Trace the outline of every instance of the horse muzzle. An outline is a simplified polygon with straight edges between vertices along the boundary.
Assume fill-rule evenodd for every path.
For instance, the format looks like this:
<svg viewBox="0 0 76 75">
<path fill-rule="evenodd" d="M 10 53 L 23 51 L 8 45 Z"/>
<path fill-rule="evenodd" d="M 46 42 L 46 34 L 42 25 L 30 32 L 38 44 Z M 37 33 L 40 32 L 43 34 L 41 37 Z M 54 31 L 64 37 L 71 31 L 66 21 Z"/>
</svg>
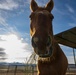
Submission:
<svg viewBox="0 0 76 75">
<path fill-rule="evenodd" d="M 36 37 L 32 37 L 32 45 L 36 54 L 40 57 L 44 58 L 49 57 L 51 56 L 53 52 L 52 43 L 50 36 L 47 37 L 46 45 L 44 44 L 36 44 L 39 43 L 37 42 L 42 43 L 41 38 Z M 43 39 L 43 41 L 44 41 L 44 40 Z"/>
<path fill-rule="evenodd" d="M 53 52 L 53 50 L 51 46 L 50 49 L 48 51 L 46 50 L 43 52 L 37 48 L 34 49 L 35 52 L 39 57 L 44 58 L 51 57 Z"/>
<path fill-rule="evenodd" d="M 51 50 L 46 54 L 39 54 L 39 57 L 46 58 L 46 57 L 50 57 L 52 54 L 52 50 Z"/>
</svg>

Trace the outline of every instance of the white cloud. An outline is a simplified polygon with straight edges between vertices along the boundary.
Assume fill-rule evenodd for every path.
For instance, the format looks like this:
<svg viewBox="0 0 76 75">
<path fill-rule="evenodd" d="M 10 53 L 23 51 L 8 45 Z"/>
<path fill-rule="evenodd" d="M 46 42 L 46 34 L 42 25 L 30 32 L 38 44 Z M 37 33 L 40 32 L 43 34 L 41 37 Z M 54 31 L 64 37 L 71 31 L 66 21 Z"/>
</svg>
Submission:
<svg viewBox="0 0 76 75">
<path fill-rule="evenodd" d="M 0 27 L 0 32 L 3 31 L 11 31 L 10 27 L 11 28 L 9 25 L 8 25 L 6 16 L 3 17 L 2 15 L 4 14 L 4 15 L 6 14 L 2 13 L 0 15 L 0 23 L 1 29 Z"/>
<path fill-rule="evenodd" d="M 53 11 L 56 13 L 58 13 L 62 15 L 66 15 L 63 11 L 65 10 L 63 9 L 62 11 L 60 10 L 56 7 L 55 6 Z"/>
<path fill-rule="evenodd" d="M 75 12 L 73 8 L 71 6 L 67 5 L 66 6 L 67 8 L 70 13 L 74 13 Z"/>
<path fill-rule="evenodd" d="M 8 34 L 10 35 L 0 35 L 0 39 L 4 40 L 5 41 L 0 41 L 0 47 L 5 49 L 5 53 L 9 56 L 6 57 L 9 59 L 6 59 L 6 62 L 24 62 L 25 58 L 29 56 L 30 56 L 32 50 L 30 49 L 32 49 L 30 45 L 28 43 L 24 42 L 22 42 L 23 38 L 19 38 L 17 35 L 13 34 Z M 20 59 L 16 59 L 19 58 L 24 58 L 22 60 Z"/>
<path fill-rule="evenodd" d="M 7 23 L 7 18 L 5 17 L 0 16 L 0 26 L 2 26 L 0 29 L 0 34 L 5 33 L 17 33 L 18 32 L 16 26 L 13 26 L 12 24 L 12 26 Z"/>
<path fill-rule="evenodd" d="M 76 23 L 69 23 L 68 22 L 69 26 L 74 27 L 76 27 Z"/>
<path fill-rule="evenodd" d="M 6 23 L 6 18 L 5 18 L 1 16 L 0 17 L 0 25 L 3 25 L 5 27 L 9 25 Z"/>
<path fill-rule="evenodd" d="M 72 56 L 67 56 L 68 60 L 68 63 L 71 64 L 75 64 L 74 59 L 74 57 Z"/>
<path fill-rule="evenodd" d="M 12 32 L 13 33 L 18 32 L 16 30 L 18 29 L 15 27 L 13 27 L 13 25 L 9 25 L 8 22 L 9 24 L 8 18 L 9 18 L 14 15 L 16 16 L 15 12 L 14 14 L 12 14 L 9 12 L 8 11 L 11 10 L 18 8 L 20 5 L 20 3 L 16 1 L 19 1 L 19 0 L 15 1 L 17 0 L 1 0 L 0 3 L 0 24 L 1 28 L 0 29 L 0 33 L 4 33 L 4 32 L 8 33 L 6 32 Z M 21 13 L 25 11 L 22 9 L 20 7 L 20 10 L 22 10 Z M 21 12 L 16 13 L 19 14 Z M 22 0 L 21 1 L 24 2 Z M 4 10 L 8 10 L 6 11 Z M 27 0 L 27 1 L 28 1 L 29 0 Z M 10 17 L 10 15 L 11 15 L 11 16 Z M 12 26 L 12 27 L 11 27 L 11 26 Z"/>
<path fill-rule="evenodd" d="M 13 10 L 13 9 L 18 7 L 18 4 L 12 0 L 6 0 L 1 3 L 0 4 L 0 9 L 7 10 Z"/>
</svg>

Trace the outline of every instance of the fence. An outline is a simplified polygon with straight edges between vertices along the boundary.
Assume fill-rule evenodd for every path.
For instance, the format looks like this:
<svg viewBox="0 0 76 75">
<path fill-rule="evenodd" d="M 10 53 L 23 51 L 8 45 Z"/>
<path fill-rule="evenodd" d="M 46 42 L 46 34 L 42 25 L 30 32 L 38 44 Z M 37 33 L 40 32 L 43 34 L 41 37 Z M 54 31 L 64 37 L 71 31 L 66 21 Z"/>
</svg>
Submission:
<svg viewBox="0 0 76 75">
<path fill-rule="evenodd" d="M 19 64 L 15 65 L 7 65 L 3 64 L 5 65 L 0 65 L 0 75 L 37 75 L 37 66 L 34 64 L 26 64 L 26 65 L 24 64 L 18 65 Z M 76 75 L 76 67 L 73 63 L 73 65 L 69 65 L 67 71 L 66 75 Z"/>
<path fill-rule="evenodd" d="M 0 65 L 0 75 L 36 75 L 37 71 L 36 66 L 35 64 L 31 64 L 23 65 L 25 64 L 21 65 L 23 64 L 19 65 L 7 65 L 3 64 L 5 65 Z"/>
</svg>

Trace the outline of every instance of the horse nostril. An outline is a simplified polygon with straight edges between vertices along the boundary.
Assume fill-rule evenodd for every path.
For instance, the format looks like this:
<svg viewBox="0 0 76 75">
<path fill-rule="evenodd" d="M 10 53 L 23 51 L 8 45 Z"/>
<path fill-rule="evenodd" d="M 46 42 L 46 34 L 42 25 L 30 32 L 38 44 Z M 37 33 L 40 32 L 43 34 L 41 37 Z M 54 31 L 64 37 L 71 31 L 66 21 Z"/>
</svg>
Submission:
<svg viewBox="0 0 76 75">
<path fill-rule="evenodd" d="M 47 41 L 47 45 L 48 47 L 51 43 L 51 39 L 49 35 Z"/>
<path fill-rule="evenodd" d="M 49 54 L 48 53 L 48 51 L 42 51 L 38 50 L 38 54 L 41 55 Z"/>
<path fill-rule="evenodd" d="M 32 37 L 32 45 L 33 47 L 37 47 L 37 43 L 39 39 L 36 37 Z"/>
<path fill-rule="evenodd" d="M 33 40 L 35 43 L 38 42 L 39 39 L 37 37 L 33 37 Z"/>
</svg>

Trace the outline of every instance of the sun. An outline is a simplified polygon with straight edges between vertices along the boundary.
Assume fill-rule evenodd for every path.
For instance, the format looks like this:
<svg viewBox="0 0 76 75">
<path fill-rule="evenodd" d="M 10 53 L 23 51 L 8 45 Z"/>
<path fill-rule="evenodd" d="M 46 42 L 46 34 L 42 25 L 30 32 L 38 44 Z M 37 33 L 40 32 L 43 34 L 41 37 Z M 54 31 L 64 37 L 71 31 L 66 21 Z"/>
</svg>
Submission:
<svg viewBox="0 0 76 75">
<path fill-rule="evenodd" d="M 29 54 L 29 52 L 26 51 L 29 49 L 29 44 L 25 42 L 22 42 L 23 41 L 23 38 L 19 38 L 16 34 L 10 34 L 10 35 L 0 35 L 1 38 L 1 40 L 4 40 L 0 42 L 0 47 L 5 49 L 5 52 L 7 54 L 8 61 L 18 61 L 19 59 L 17 60 L 16 58 L 25 58 L 28 57 Z M 28 47 L 28 48 L 27 48 Z M 27 50 L 26 50 L 27 49 Z"/>
</svg>

